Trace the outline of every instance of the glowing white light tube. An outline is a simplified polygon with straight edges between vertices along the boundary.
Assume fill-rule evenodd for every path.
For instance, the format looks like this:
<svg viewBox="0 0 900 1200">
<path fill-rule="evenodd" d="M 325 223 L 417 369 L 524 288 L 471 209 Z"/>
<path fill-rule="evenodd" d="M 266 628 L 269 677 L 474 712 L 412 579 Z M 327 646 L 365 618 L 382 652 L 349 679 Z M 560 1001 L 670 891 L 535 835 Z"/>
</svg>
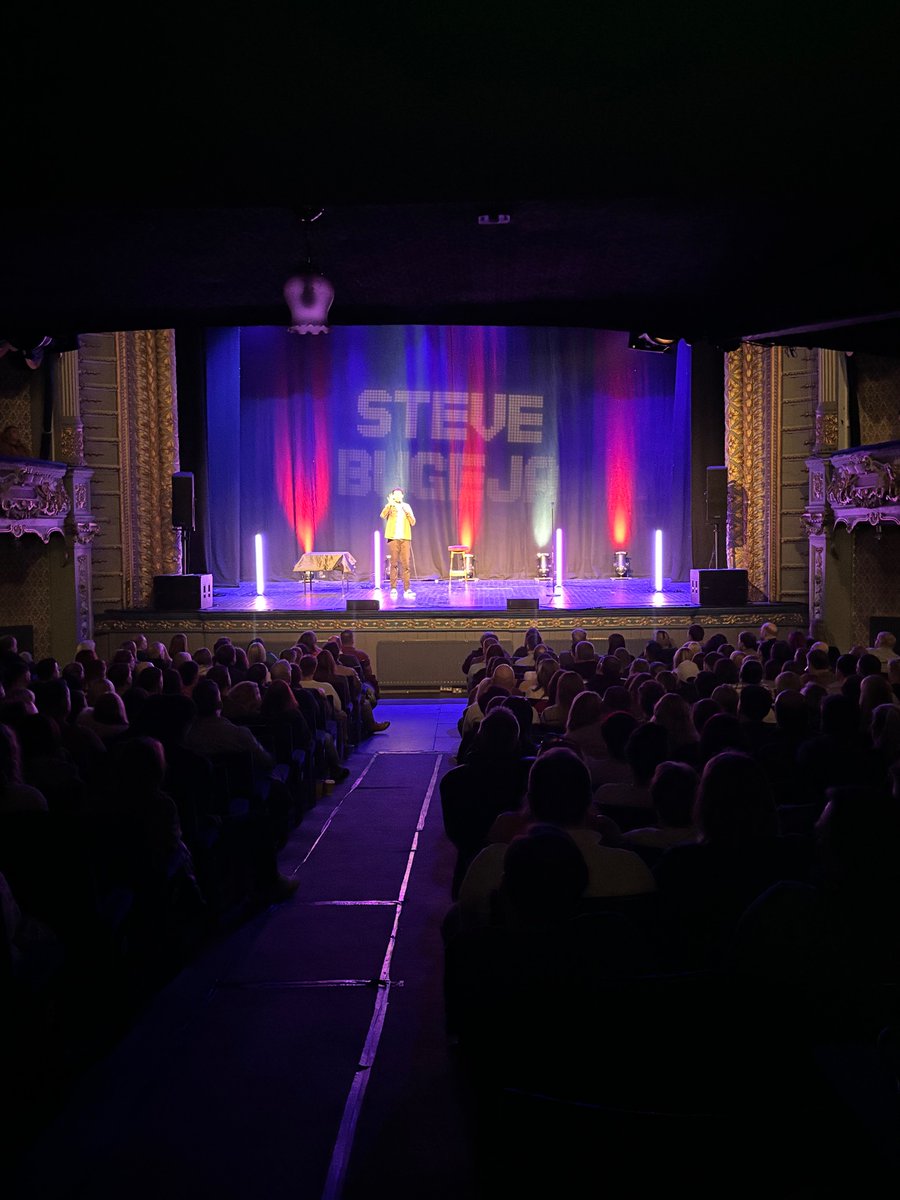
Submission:
<svg viewBox="0 0 900 1200">
<path fill-rule="evenodd" d="M 263 563 L 263 537 L 261 533 L 255 533 L 255 559 L 256 581 L 256 594 L 260 596 L 264 595 L 265 591 L 264 566 Z"/>
<path fill-rule="evenodd" d="M 382 589 L 382 540 L 381 531 L 376 529 L 373 534 L 373 580 L 374 590 L 379 593 Z"/>
</svg>

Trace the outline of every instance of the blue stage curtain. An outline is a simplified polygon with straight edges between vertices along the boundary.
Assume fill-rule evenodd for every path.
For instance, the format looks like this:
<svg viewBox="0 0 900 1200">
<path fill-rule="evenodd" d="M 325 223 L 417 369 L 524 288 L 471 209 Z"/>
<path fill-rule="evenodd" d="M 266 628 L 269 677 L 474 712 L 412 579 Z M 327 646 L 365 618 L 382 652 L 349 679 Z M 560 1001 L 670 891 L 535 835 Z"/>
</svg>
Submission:
<svg viewBox="0 0 900 1200">
<path fill-rule="evenodd" d="M 628 550 L 634 575 L 652 575 L 654 530 L 664 530 L 664 576 L 678 581 L 688 578 L 690 567 L 690 348 L 661 354 L 630 350 L 625 333 L 584 329 L 416 326 L 334 327 L 329 334 L 298 336 L 280 328 L 240 328 L 238 354 L 225 334 L 208 382 L 211 528 L 213 570 L 219 583 L 254 577 L 254 533 L 265 534 L 268 578 L 290 581 L 298 556 L 305 550 L 349 550 L 358 561 L 357 579 L 372 578 L 372 535 L 389 488 L 400 484 L 417 517 L 413 540 L 416 577 L 446 576 L 448 544 L 467 543 L 475 553 L 479 578 L 518 579 L 534 577 L 537 550 L 552 547 L 556 526 L 565 532 L 565 576 L 586 579 L 611 576 L 615 548 Z"/>
</svg>

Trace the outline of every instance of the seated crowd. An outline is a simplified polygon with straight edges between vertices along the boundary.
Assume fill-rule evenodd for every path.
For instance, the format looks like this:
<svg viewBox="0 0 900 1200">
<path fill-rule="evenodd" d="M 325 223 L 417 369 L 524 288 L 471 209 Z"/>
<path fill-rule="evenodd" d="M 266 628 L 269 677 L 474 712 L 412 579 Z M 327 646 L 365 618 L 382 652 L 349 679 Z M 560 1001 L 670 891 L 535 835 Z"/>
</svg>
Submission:
<svg viewBox="0 0 900 1200">
<path fill-rule="evenodd" d="M 303 631 L 294 644 L 276 654 L 257 638 L 245 648 L 221 637 L 213 646 L 190 649 L 186 635 L 175 634 L 168 645 L 137 636 L 103 659 L 92 642 L 81 643 L 68 663 L 21 654 L 12 636 L 0 640 L 0 996 L 21 1012 L 77 1015 L 99 1038 L 117 1029 L 122 1016 L 180 968 L 211 935 L 270 904 L 290 899 L 300 882 L 279 872 L 278 856 L 289 836 L 318 798 L 351 774 L 347 761 L 359 741 L 389 726 L 373 717 L 380 690 L 368 656 L 347 629 L 320 645 L 314 631 Z"/>
<path fill-rule="evenodd" d="M 511 654 L 489 630 L 461 664 L 469 693 L 458 723 L 460 749 L 440 788 L 444 829 L 457 854 L 444 927 L 446 1025 L 467 1063 L 501 1087 L 618 1105 L 638 1077 L 643 1087 L 634 1104 L 699 1102 L 663 1094 L 676 1044 L 694 1055 L 674 1072 L 706 1081 L 705 1105 L 723 1081 L 709 1082 L 724 1056 L 737 1076 L 734 1041 L 748 1071 L 789 1057 L 795 1069 L 814 1043 L 847 1040 L 894 1045 L 900 1024 L 900 882 L 895 859 L 900 837 L 900 663 L 890 633 L 844 652 L 794 631 L 785 639 L 770 622 L 730 641 L 693 625 L 679 646 L 663 629 L 635 654 L 617 633 L 600 649 L 578 628 L 563 651 L 549 647 L 534 627 Z M 587 1031 L 601 1027 L 622 1041 L 591 1040 Z M 728 1029 L 712 1017 L 727 1011 Z"/>
</svg>

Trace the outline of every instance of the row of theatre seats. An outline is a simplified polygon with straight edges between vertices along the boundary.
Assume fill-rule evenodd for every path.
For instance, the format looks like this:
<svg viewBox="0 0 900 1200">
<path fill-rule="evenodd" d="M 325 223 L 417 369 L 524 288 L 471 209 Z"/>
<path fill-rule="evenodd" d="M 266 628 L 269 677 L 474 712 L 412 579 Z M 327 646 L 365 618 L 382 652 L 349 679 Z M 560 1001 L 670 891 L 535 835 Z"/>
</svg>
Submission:
<svg viewBox="0 0 900 1200">
<path fill-rule="evenodd" d="M 212 941 L 269 904 L 288 898 L 296 884 L 278 872 L 278 852 L 321 795 L 328 770 L 322 750 L 325 737 L 338 728 L 325 716 L 311 751 L 297 744 L 290 724 L 256 722 L 251 730 L 275 761 L 271 768 L 261 769 L 248 751 L 203 755 L 187 749 L 181 736 L 163 740 L 166 756 L 164 779 L 152 781 L 152 765 L 143 757 L 145 738 L 128 734 L 110 743 L 89 772 L 47 794 L 48 809 L 0 813 L 0 875 L 29 927 L 24 954 L 7 927 L 10 907 L 0 905 L 0 1049 L 19 1100 L 17 1113 L 26 1124 L 42 1118 L 62 1088 L 128 1030 L 138 1008 Z M 172 801 L 182 837 L 173 849 Z M 15 1119 L 6 1132 L 15 1140 Z"/>
</svg>

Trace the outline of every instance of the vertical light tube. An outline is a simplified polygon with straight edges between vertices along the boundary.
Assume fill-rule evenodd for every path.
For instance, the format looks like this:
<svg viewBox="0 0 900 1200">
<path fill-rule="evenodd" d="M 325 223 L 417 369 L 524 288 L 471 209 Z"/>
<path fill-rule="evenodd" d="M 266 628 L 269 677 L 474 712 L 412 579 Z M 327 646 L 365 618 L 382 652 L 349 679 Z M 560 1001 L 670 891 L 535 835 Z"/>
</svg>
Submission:
<svg viewBox="0 0 900 1200">
<path fill-rule="evenodd" d="M 381 530 L 375 529 L 373 536 L 373 577 L 374 591 L 379 592 L 382 590 L 382 543 Z"/>
<path fill-rule="evenodd" d="M 561 591 L 563 575 L 563 533 L 561 528 L 556 528 L 555 541 L 556 544 L 555 555 L 556 579 L 555 584 L 555 590 Z"/>
<path fill-rule="evenodd" d="M 654 590 L 660 593 L 663 589 L 663 571 L 662 540 L 662 529 L 656 529 L 654 537 Z"/>
<path fill-rule="evenodd" d="M 256 594 L 261 597 L 265 592 L 265 585 L 263 559 L 263 538 L 261 533 L 255 533 L 255 558 L 256 580 Z"/>
</svg>

